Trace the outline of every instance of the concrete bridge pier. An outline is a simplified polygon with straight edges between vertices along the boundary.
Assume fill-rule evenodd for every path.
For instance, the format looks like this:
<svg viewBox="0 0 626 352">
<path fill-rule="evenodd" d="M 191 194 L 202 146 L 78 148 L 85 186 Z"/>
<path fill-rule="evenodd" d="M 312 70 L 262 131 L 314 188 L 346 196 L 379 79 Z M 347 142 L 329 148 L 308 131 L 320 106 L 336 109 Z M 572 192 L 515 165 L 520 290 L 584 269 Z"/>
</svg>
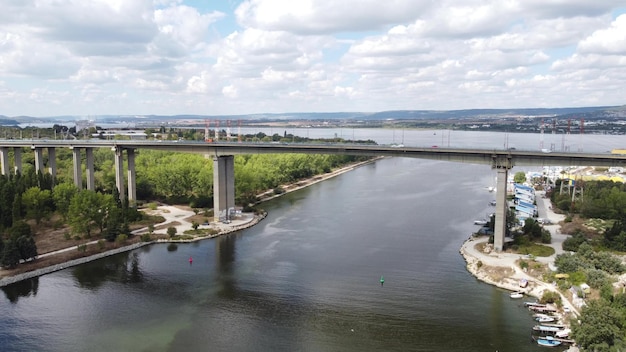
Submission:
<svg viewBox="0 0 626 352">
<path fill-rule="evenodd" d="M 135 159 L 135 149 L 127 149 L 127 157 L 128 167 L 127 171 L 128 183 L 128 192 L 129 206 L 136 207 L 136 182 Z"/>
<path fill-rule="evenodd" d="M 42 174 L 44 170 L 43 154 L 43 148 L 41 148 L 33 147 L 35 154 L 35 172 L 37 173 L 42 172 Z"/>
<path fill-rule="evenodd" d="M 81 161 L 80 148 L 74 147 L 70 147 L 72 151 L 73 157 L 73 177 L 75 186 L 80 190 L 81 188 L 82 190 L 82 182 Z"/>
<path fill-rule="evenodd" d="M 85 148 L 86 154 L 86 186 L 87 190 L 95 191 L 94 165 L 94 163 L 93 148 Z"/>
<path fill-rule="evenodd" d="M 124 172 L 123 161 L 123 148 L 119 147 L 114 147 L 115 155 L 114 157 L 115 159 L 114 163 L 115 167 L 115 171 L 116 187 L 119 193 L 120 201 L 125 199 L 124 181 L 124 177 L 123 170 Z"/>
<path fill-rule="evenodd" d="M 227 156 L 219 156 L 214 158 L 213 168 L 214 208 L 214 221 L 220 221 L 220 212 L 224 212 L 224 215 L 227 216 L 228 209 L 233 208 L 235 204 L 234 165 L 234 156 L 231 155 Z"/>
<path fill-rule="evenodd" d="M 48 170 L 52 178 L 53 185 L 55 183 L 56 175 L 56 148 L 52 147 L 46 149 L 48 149 Z"/>
<path fill-rule="evenodd" d="M 9 166 L 9 157 L 8 159 L 9 148 L 5 147 L 1 147 L 0 150 L 1 170 L 1 174 L 4 175 L 8 175 L 9 171 L 8 172 Z"/>
<path fill-rule="evenodd" d="M 498 252 L 502 252 L 504 245 L 504 240 L 506 232 L 506 215 L 508 211 L 507 196 L 507 191 L 506 187 L 508 178 L 508 170 L 513 167 L 513 162 L 511 156 L 494 156 L 492 159 L 492 169 L 497 169 L 496 200 L 496 205 L 494 231 L 494 249 Z"/>
<path fill-rule="evenodd" d="M 22 149 L 19 147 L 15 147 L 14 149 L 13 147 L 14 157 L 14 170 L 15 174 L 23 172 L 22 171 L 22 160 L 21 155 Z"/>
</svg>

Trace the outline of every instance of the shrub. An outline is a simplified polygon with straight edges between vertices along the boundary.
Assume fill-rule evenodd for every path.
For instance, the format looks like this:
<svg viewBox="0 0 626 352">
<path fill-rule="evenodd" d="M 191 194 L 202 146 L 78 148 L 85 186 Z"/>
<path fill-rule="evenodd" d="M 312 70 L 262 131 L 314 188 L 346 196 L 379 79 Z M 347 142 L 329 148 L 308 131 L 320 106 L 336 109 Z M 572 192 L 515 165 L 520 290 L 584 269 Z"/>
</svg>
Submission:
<svg viewBox="0 0 626 352">
<path fill-rule="evenodd" d="M 70 240 L 71 238 L 71 236 L 69 232 L 65 232 L 64 235 L 64 239 L 66 240 Z"/>
<path fill-rule="evenodd" d="M 99 249 L 102 250 L 105 248 L 105 241 L 101 239 L 99 240 L 98 240 L 97 244 Z"/>
<path fill-rule="evenodd" d="M 542 296 L 540 300 L 541 303 L 551 303 L 555 304 L 560 305 L 561 301 L 561 297 L 559 293 L 552 291 L 545 291 Z"/>
<path fill-rule="evenodd" d="M 116 238 L 116 242 L 121 244 L 127 241 L 128 237 L 126 234 L 119 234 Z"/>
<path fill-rule="evenodd" d="M 479 261 L 476 263 L 477 269 L 480 269 L 483 265 L 482 261 Z"/>
<path fill-rule="evenodd" d="M 610 284 L 609 280 L 608 282 L 608 277 L 604 271 L 596 269 L 590 269 L 585 272 L 587 278 L 587 282 L 590 287 L 598 289 L 602 287 L 604 285 L 608 283 Z"/>
<path fill-rule="evenodd" d="M 86 244 L 82 244 L 77 246 L 77 250 L 82 253 L 84 253 L 86 250 L 87 246 Z"/>
<path fill-rule="evenodd" d="M 523 260 L 521 260 L 519 264 L 520 268 L 527 270 L 529 266 L 529 263 L 527 261 Z"/>
<path fill-rule="evenodd" d="M 174 227 L 168 227 L 167 229 L 167 233 L 171 239 L 172 238 L 176 235 L 177 232 L 177 229 Z"/>
<path fill-rule="evenodd" d="M 150 234 L 151 233 L 145 233 L 141 235 L 141 241 L 144 242 L 150 242 L 152 240 Z"/>
<path fill-rule="evenodd" d="M 579 246 L 586 241 L 586 239 L 583 233 L 579 232 L 577 232 L 577 233 L 570 237 L 569 237 L 564 241 L 562 246 L 563 250 L 575 252 L 578 251 Z"/>
</svg>

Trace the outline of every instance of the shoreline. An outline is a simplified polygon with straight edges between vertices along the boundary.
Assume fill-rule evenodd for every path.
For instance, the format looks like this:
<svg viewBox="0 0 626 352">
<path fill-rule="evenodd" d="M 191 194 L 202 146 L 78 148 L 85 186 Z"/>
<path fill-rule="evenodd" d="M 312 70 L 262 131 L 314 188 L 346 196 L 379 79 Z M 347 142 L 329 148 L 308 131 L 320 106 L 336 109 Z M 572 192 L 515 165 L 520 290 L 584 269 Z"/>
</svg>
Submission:
<svg viewBox="0 0 626 352">
<path fill-rule="evenodd" d="M 260 215 L 252 214 L 252 218 L 245 221 L 234 221 L 230 224 L 218 224 L 219 232 L 213 235 L 205 236 L 200 236 L 189 239 L 159 239 L 147 242 L 140 242 L 106 251 L 88 256 L 70 260 L 30 271 L 17 274 L 4 276 L 0 278 L 0 288 L 19 282 L 55 272 L 103 258 L 125 252 L 131 251 L 144 246 L 160 243 L 187 243 L 214 238 L 225 235 L 254 226 L 267 216 L 267 212 L 263 211 Z M 254 204 L 259 204 L 281 196 L 285 194 L 299 190 L 339 175 L 365 165 L 373 163 L 384 157 L 377 157 L 369 160 L 348 165 L 321 175 L 316 175 L 308 179 L 301 180 L 293 184 L 280 186 L 286 191 L 279 194 L 273 194 L 273 189 L 259 194 L 259 201 Z M 48 256 L 74 249 L 77 246 L 73 246 L 57 251 L 40 255 L 42 256 Z M 144 228 L 133 231 L 134 235 L 138 236 L 147 231 L 147 228 Z M 186 224 L 178 226 L 191 228 L 191 223 L 184 221 Z M 170 221 L 166 221 L 155 225 L 164 225 Z"/>
</svg>

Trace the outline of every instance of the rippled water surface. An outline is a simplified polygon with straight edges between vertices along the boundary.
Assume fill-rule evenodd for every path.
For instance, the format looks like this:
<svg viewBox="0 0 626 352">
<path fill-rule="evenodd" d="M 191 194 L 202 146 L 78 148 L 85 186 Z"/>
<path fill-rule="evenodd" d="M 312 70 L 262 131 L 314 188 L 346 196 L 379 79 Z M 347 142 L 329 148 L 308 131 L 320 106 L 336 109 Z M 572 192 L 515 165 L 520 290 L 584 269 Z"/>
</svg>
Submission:
<svg viewBox="0 0 626 352">
<path fill-rule="evenodd" d="M 269 217 L 250 229 L 215 239 L 180 245 L 176 251 L 168 252 L 167 245 L 157 244 L 3 288 L 4 297 L 0 297 L 0 346 L 2 351 L 501 351 L 541 351 L 530 342 L 531 318 L 519 301 L 512 301 L 506 292 L 476 281 L 467 271 L 458 248 L 475 228 L 473 220 L 493 210 L 487 205 L 493 196 L 485 188 L 493 184 L 494 172 L 485 166 L 396 158 L 377 162 L 264 204 Z M 382 275 L 385 279 L 384 287 L 378 282 Z"/>
</svg>

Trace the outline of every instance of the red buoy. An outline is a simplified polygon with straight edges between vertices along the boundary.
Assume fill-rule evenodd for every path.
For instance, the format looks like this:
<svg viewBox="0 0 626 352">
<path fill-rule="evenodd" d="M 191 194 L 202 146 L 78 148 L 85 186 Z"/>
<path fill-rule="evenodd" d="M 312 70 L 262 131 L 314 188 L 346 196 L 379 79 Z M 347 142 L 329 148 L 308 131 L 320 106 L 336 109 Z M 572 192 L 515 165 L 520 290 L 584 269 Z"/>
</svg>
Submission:
<svg viewBox="0 0 626 352">
<path fill-rule="evenodd" d="M 192 264 L 193 260 L 191 256 L 189 258 L 189 263 Z"/>
</svg>

